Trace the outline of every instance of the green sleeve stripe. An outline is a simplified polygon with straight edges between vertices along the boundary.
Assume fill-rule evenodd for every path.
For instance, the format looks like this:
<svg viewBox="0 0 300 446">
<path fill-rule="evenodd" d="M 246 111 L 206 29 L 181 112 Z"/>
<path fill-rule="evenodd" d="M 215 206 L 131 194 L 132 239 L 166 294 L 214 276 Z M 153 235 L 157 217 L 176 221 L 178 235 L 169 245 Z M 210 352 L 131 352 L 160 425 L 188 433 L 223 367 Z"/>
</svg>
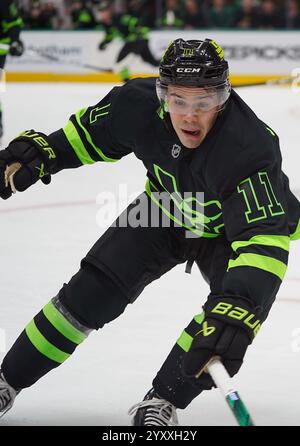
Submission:
<svg viewBox="0 0 300 446">
<path fill-rule="evenodd" d="M 63 130 L 69 142 L 82 164 L 94 164 L 95 162 L 90 156 L 85 147 L 74 125 L 71 121 L 68 121 L 68 122 L 66 126 Z"/>
<path fill-rule="evenodd" d="M 295 232 L 290 235 L 290 239 L 294 241 L 295 240 L 299 239 L 300 237 L 300 218 L 298 223 L 297 226 L 297 227 L 295 231 Z"/>
<path fill-rule="evenodd" d="M 87 110 L 88 109 L 83 109 L 76 113 L 76 119 L 78 124 L 84 132 L 87 140 L 89 143 L 100 157 L 101 157 L 103 161 L 108 162 L 115 162 L 119 160 L 107 157 L 102 151 L 102 150 L 95 145 L 92 140 L 91 136 L 87 130 L 83 125 L 81 122 L 81 118 L 85 113 Z"/>
<path fill-rule="evenodd" d="M 267 271 L 277 276 L 282 280 L 285 274 L 287 267 L 287 265 L 280 261 L 276 259 L 266 256 L 250 253 L 245 254 L 241 254 L 238 258 L 234 260 L 230 260 L 228 266 L 227 271 L 232 268 L 237 267 L 245 266 L 249 267 L 253 267 Z"/>
<path fill-rule="evenodd" d="M 43 309 L 43 313 L 48 320 L 56 329 L 59 332 L 66 338 L 77 345 L 84 341 L 88 337 L 83 333 L 81 332 L 72 325 L 55 307 L 51 301 Z"/>
<path fill-rule="evenodd" d="M 14 27 L 19 26 L 21 27 L 23 24 L 23 22 L 21 18 L 19 18 L 15 20 L 10 22 L 2 21 L 3 32 L 5 33 L 9 30 Z"/>
<path fill-rule="evenodd" d="M 1 49 L 0 47 L 0 55 L 3 56 L 7 55 L 9 51 L 10 50 L 5 49 Z"/>
<path fill-rule="evenodd" d="M 231 244 L 233 251 L 237 251 L 238 248 L 245 247 L 251 245 L 261 245 L 277 247 L 289 252 L 290 237 L 286 236 L 276 235 L 258 235 L 250 238 L 249 240 L 245 241 L 236 241 Z"/>
<path fill-rule="evenodd" d="M 54 361 L 58 363 L 62 363 L 69 358 L 70 354 L 64 352 L 59 349 L 49 342 L 41 333 L 38 329 L 33 319 L 25 329 L 27 335 L 29 339 L 34 346 L 41 354 L 45 356 L 49 359 Z"/>
<path fill-rule="evenodd" d="M 177 343 L 179 346 L 180 347 L 186 352 L 190 349 L 193 339 L 193 337 L 189 335 L 186 331 L 183 331 L 179 338 L 178 337 Z"/>
</svg>

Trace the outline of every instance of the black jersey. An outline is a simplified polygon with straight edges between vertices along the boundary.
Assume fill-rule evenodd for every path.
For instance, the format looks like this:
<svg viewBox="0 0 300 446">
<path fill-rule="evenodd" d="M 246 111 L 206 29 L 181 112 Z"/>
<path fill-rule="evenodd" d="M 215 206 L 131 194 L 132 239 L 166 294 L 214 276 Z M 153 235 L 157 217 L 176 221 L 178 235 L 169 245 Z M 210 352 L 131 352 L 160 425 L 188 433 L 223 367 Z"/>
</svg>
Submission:
<svg viewBox="0 0 300 446">
<path fill-rule="evenodd" d="M 23 22 L 18 13 L 16 3 L 12 0 L 1 0 L 0 5 L 0 55 L 5 55 L 9 52 L 6 48 L 1 48 L 1 44 L 9 45 L 13 41 L 18 39 Z"/>
<path fill-rule="evenodd" d="M 105 36 L 102 42 L 104 43 L 108 43 L 112 42 L 115 38 L 120 38 L 126 42 L 134 42 L 141 39 L 146 41 L 148 38 L 149 28 L 142 25 L 137 17 L 126 14 L 114 14 L 111 24 L 100 23 L 103 27 L 105 32 Z"/>
<path fill-rule="evenodd" d="M 168 216 L 196 235 L 207 238 L 226 237 L 232 248 L 232 254 L 224 281 L 224 293 L 250 296 L 253 284 L 262 286 L 270 298 L 277 290 L 286 270 L 290 239 L 300 238 L 300 204 L 290 190 L 288 178 L 281 170 L 281 156 L 278 137 L 272 129 L 260 120 L 234 90 L 225 110 L 220 113 L 213 127 L 197 149 L 189 149 L 183 146 L 172 127 L 169 119 L 162 111 L 156 95 L 154 78 L 132 80 L 123 86 L 113 88 L 107 96 L 96 105 L 81 110 L 72 116 L 64 129 L 59 130 L 49 136 L 51 143 L 59 153 L 59 169 L 75 167 L 100 161 L 114 162 L 133 152 L 143 163 L 147 170 L 146 191 L 157 204 L 163 208 L 162 202 L 157 199 L 158 191 L 166 191 L 170 196 L 174 207 L 165 210 Z M 198 195 L 204 193 L 200 213 L 193 205 L 199 201 Z M 181 222 L 178 216 L 178 211 L 185 215 Z"/>
</svg>

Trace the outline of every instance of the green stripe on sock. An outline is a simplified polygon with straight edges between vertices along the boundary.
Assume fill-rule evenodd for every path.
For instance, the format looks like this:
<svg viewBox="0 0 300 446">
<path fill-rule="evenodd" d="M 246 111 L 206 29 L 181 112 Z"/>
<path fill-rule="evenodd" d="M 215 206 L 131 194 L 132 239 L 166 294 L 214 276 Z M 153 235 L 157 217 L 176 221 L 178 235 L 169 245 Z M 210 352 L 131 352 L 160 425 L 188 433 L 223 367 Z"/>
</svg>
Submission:
<svg viewBox="0 0 300 446">
<path fill-rule="evenodd" d="M 69 358 L 70 354 L 64 352 L 56 347 L 47 340 L 41 333 L 38 329 L 33 319 L 25 329 L 27 335 L 29 339 L 34 346 L 41 354 L 54 361 L 58 363 L 62 363 Z"/>
<path fill-rule="evenodd" d="M 88 337 L 83 333 L 81 332 L 72 325 L 55 307 L 51 301 L 43 309 L 43 313 L 48 320 L 57 330 L 59 332 L 65 337 L 69 340 L 77 345 L 84 341 Z"/>
<path fill-rule="evenodd" d="M 68 121 L 67 125 L 66 126 L 63 130 L 69 142 L 82 164 L 94 164 L 95 162 L 90 156 L 85 147 L 74 125 L 71 121 Z"/>
<path fill-rule="evenodd" d="M 238 258 L 234 260 L 230 260 L 228 266 L 227 271 L 232 268 L 237 267 L 242 267 L 244 266 L 253 267 L 267 271 L 277 276 L 282 280 L 285 274 L 287 267 L 284 263 L 276 259 L 266 256 L 250 253 L 246 254 L 241 254 Z"/>
</svg>

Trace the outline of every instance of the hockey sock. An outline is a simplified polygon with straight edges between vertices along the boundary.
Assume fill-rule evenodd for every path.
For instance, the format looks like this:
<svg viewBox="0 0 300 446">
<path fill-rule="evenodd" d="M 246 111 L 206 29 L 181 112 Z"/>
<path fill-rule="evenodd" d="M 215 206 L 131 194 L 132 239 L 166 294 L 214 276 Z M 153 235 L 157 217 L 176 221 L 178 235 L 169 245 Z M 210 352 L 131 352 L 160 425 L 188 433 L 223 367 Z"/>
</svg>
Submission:
<svg viewBox="0 0 300 446">
<path fill-rule="evenodd" d="M 9 384 L 16 389 L 22 389 L 30 386 L 47 373 L 61 364 L 71 355 L 79 344 L 85 340 L 91 330 L 79 323 L 61 303 L 58 296 L 49 302 L 34 318 L 26 327 L 14 344 L 4 359 L 1 367 L 4 375 Z"/>
<path fill-rule="evenodd" d="M 204 390 L 208 389 L 212 386 L 210 377 L 208 375 L 201 381 L 195 378 L 186 378 L 183 374 L 182 369 L 182 365 L 185 354 L 190 348 L 194 336 L 198 332 L 205 314 L 203 313 L 195 316 L 193 319 L 181 334 L 153 381 L 153 386 L 156 392 L 162 397 L 174 405 L 178 408 L 183 409 L 187 407 L 193 399 L 197 396 Z"/>
</svg>

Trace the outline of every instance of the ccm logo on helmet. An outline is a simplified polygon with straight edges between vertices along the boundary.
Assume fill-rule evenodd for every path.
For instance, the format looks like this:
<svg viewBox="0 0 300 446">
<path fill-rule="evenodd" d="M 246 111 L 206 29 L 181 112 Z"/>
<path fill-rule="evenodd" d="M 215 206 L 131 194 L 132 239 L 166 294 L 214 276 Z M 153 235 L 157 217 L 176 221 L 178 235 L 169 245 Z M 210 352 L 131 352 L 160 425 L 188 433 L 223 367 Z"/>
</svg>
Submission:
<svg viewBox="0 0 300 446">
<path fill-rule="evenodd" d="M 197 73 L 201 71 L 201 68 L 178 68 L 177 67 L 176 72 L 183 73 Z"/>
</svg>

